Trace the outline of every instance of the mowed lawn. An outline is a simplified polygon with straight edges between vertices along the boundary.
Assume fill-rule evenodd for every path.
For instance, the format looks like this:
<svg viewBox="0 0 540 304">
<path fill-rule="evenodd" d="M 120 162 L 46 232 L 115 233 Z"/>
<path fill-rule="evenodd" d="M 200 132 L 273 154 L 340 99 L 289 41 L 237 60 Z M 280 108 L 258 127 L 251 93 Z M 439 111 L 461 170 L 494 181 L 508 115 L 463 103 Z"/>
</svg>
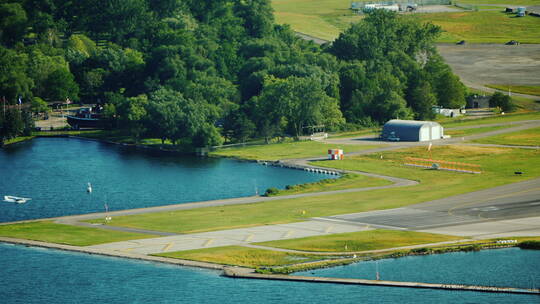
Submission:
<svg viewBox="0 0 540 304">
<path fill-rule="evenodd" d="M 316 196 L 241 205 L 235 205 L 117 217 L 114 217 L 110 224 L 119 226 L 182 233 L 189 233 L 303 221 L 313 217 L 395 208 L 432 200 L 520 181 L 540 176 L 540 154 L 536 150 L 464 146 L 434 146 L 430 155 L 425 146 L 360 156 L 349 157 L 339 162 L 317 162 L 318 165 L 370 172 L 412 179 L 419 181 L 419 185 L 414 186 L 358 192 Z M 462 162 L 481 165 L 483 174 L 474 174 L 429 170 L 404 165 L 404 159 L 409 156 L 420 157 Z M 514 171 L 527 169 L 527 176 L 515 176 Z"/>
<path fill-rule="evenodd" d="M 319 38 L 329 40 L 334 40 L 339 34 L 349 27 L 351 23 L 361 20 L 363 17 L 354 13 L 349 9 L 351 4 L 350 0 L 272 0 L 272 4 L 276 21 L 279 24 L 289 24 L 295 31 L 303 33 Z"/>
<path fill-rule="evenodd" d="M 486 87 L 488 87 L 508 92 L 509 91 L 513 93 L 518 93 L 531 95 L 540 96 L 540 86 L 520 86 L 512 85 L 492 84 L 487 84 Z"/>
<path fill-rule="evenodd" d="M 33 222 L 5 225 L 0 225 L 0 236 L 25 239 L 39 241 L 77 246 L 86 246 L 112 242 L 140 239 L 153 237 L 157 237 L 157 235 L 140 234 L 92 228 L 58 224 L 48 221 L 42 221 L 38 222 Z"/>
<path fill-rule="evenodd" d="M 345 233 L 310 237 L 295 239 L 283 240 L 255 243 L 258 245 L 294 250 L 316 252 L 353 252 L 393 248 L 407 246 L 432 243 L 451 241 L 463 239 L 462 237 L 458 237 L 446 235 L 417 232 L 411 231 L 389 230 L 378 229 L 373 230 L 349 233 Z"/>
<path fill-rule="evenodd" d="M 474 11 L 408 14 L 405 18 L 417 18 L 424 22 L 431 22 L 442 27 L 443 33 L 437 42 L 456 42 L 460 40 L 476 43 L 504 43 L 513 39 L 525 43 L 540 43 L 540 18 L 529 16 L 522 18 L 516 18 L 514 14 L 507 14 L 501 11 Z M 276 22 L 280 24 L 289 24 L 295 31 L 331 41 L 335 39 L 353 23 L 360 21 L 364 16 L 353 13 L 350 9 L 350 1 L 338 0 L 273 0 L 272 5 L 275 11 Z M 505 4 L 522 5 L 540 5 L 540 1 L 534 0 L 509 1 L 499 0 L 474 1 L 459 1 L 470 4 Z"/>
<path fill-rule="evenodd" d="M 540 128 L 534 128 L 530 129 L 520 131 L 498 135 L 481 139 L 473 140 L 473 142 L 489 144 L 513 145 L 524 146 L 535 146 L 540 147 Z M 536 153 L 540 154 L 540 150 Z"/>
<path fill-rule="evenodd" d="M 431 22 L 442 27 L 443 33 L 437 42 L 449 42 L 454 43 L 461 40 L 465 40 L 471 43 L 505 43 L 511 40 L 516 40 L 522 43 L 540 43 L 540 18 L 531 16 L 520 18 L 515 17 L 515 14 L 508 14 L 498 11 L 489 11 L 465 12 L 417 14 L 408 15 L 413 18 L 417 18 L 424 22 Z"/>
<path fill-rule="evenodd" d="M 229 265 L 234 265 L 246 267 L 251 267 L 280 266 L 313 261 L 322 259 L 322 257 L 299 254 L 288 253 L 255 248 L 250 248 L 238 246 L 226 246 L 222 247 L 182 251 L 159 254 L 154 255 L 159 256 L 181 259 L 192 260 Z"/>
<path fill-rule="evenodd" d="M 375 145 L 354 145 L 328 144 L 315 141 L 298 141 L 296 142 L 282 143 L 263 145 L 257 145 L 241 147 L 220 149 L 209 154 L 215 156 L 233 157 L 252 160 L 265 160 L 274 161 L 282 159 L 317 157 L 326 157 L 329 149 L 343 149 L 345 153 L 358 151 L 376 148 L 381 146 Z"/>
</svg>

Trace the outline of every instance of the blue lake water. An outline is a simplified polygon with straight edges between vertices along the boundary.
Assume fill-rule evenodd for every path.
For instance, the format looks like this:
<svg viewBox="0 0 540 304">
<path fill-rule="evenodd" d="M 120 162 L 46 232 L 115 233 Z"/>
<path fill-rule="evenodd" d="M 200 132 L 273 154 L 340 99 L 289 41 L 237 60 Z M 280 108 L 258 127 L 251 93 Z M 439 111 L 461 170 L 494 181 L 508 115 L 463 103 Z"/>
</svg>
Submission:
<svg viewBox="0 0 540 304">
<path fill-rule="evenodd" d="M 370 261 L 343 266 L 298 273 L 298 275 L 347 278 L 353 278 L 376 279 L 377 269 L 382 280 L 455 284 L 493 286 L 523 288 L 540 288 L 540 250 L 524 250 L 517 248 L 507 248 L 509 249 L 486 250 L 475 252 L 458 252 L 435 255 L 411 256 L 394 259 L 386 259 L 375 261 Z"/>
<path fill-rule="evenodd" d="M 535 295 L 493 294 L 474 292 L 344 285 L 222 278 L 218 272 L 116 258 L 90 255 L 39 248 L 31 248 L 0 243 L 0 265 L 2 280 L 0 287 L 0 298 L 3 303 L 147 303 L 341 303 L 531 303 L 539 303 L 539 297 Z M 477 254 L 471 254 L 476 261 L 489 260 L 494 264 L 499 262 L 498 253 L 509 253 L 512 261 L 523 259 L 530 259 L 530 255 L 521 255 L 529 251 L 511 250 L 484 251 Z M 439 265 L 438 272 L 454 272 L 456 268 L 463 270 L 463 280 L 467 277 L 466 266 L 459 263 Z M 498 274 L 507 277 L 512 277 L 513 272 Z M 432 272 L 428 272 L 422 281 L 427 281 Z M 443 258 L 447 255 L 438 255 L 433 258 Z"/>
<path fill-rule="evenodd" d="M 0 199 L 5 195 L 33 198 L 27 204 L 20 204 L 1 202 L 0 222 L 60 216 L 104 211 L 106 203 L 110 210 L 118 210 L 255 195 L 257 190 L 261 195 L 269 187 L 283 188 L 288 185 L 317 181 L 324 178 L 331 178 L 336 176 L 311 173 L 305 171 L 263 166 L 252 162 L 243 162 L 229 159 L 203 158 L 175 155 L 154 151 L 140 151 L 132 148 L 85 140 L 62 138 L 39 138 L 34 140 L 0 149 Z M 93 192 L 89 195 L 86 190 L 88 181 L 92 184 Z"/>
</svg>

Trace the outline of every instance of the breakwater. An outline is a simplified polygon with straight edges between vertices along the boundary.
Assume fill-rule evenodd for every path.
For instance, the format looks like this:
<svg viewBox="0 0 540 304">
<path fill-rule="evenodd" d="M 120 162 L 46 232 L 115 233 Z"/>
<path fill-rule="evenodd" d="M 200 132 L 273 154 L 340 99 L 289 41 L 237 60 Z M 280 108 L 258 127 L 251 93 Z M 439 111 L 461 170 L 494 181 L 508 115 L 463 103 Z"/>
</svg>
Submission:
<svg viewBox="0 0 540 304">
<path fill-rule="evenodd" d="M 403 282 L 380 280 L 354 279 L 346 278 L 315 277 L 307 276 L 282 275 L 276 274 L 260 274 L 248 271 L 244 268 L 228 267 L 224 269 L 224 276 L 235 278 L 256 279 L 270 280 L 293 281 L 302 282 L 323 283 L 342 284 L 357 285 L 380 286 L 391 287 L 414 288 L 452 290 L 469 291 L 499 293 L 526 294 L 535 294 L 540 295 L 540 289 L 529 289 L 506 287 L 499 287 L 470 285 L 448 284 L 442 284 L 415 282 Z"/>
</svg>

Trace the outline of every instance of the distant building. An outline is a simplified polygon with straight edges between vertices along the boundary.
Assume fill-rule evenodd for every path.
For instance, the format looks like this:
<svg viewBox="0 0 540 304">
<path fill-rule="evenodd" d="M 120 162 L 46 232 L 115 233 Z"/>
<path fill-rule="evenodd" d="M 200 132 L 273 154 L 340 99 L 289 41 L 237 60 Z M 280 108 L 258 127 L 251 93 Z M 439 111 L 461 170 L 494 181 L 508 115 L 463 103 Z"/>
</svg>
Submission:
<svg viewBox="0 0 540 304">
<path fill-rule="evenodd" d="M 439 124 L 435 122 L 427 121 L 403 120 L 395 119 L 387 122 L 383 127 L 382 133 L 381 135 L 382 139 L 392 141 L 424 141 L 437 140 L 443 138 L 443 127 Z"/>
<path fill-rule="evenodd" d="M 485 108 L 489 108 L 489 101 L 491 97 L 492 96 L 484 96 L 474 95 L 467 98 L 467 104 L 466 108 L 469 109 Z"/>
</svg>

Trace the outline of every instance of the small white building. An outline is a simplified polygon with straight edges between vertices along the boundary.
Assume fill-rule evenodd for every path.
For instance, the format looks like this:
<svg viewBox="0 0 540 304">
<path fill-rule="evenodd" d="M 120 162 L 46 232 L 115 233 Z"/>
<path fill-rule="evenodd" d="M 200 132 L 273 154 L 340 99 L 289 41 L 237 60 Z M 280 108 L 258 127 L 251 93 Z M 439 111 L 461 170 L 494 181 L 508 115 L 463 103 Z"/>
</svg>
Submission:
<svg viewBox="0 0 540 304">
<path fill-rule="evenodd" d="M 443 126 L 435 122 L 427 121 L 403 120 L 395 119 L 389 121 L 383 126 L 383 130 L 381 136 L 383 140 L 398 141 L 424 141 L 437 140 L 443 138 L 444 134 Z"/>
</svg>

